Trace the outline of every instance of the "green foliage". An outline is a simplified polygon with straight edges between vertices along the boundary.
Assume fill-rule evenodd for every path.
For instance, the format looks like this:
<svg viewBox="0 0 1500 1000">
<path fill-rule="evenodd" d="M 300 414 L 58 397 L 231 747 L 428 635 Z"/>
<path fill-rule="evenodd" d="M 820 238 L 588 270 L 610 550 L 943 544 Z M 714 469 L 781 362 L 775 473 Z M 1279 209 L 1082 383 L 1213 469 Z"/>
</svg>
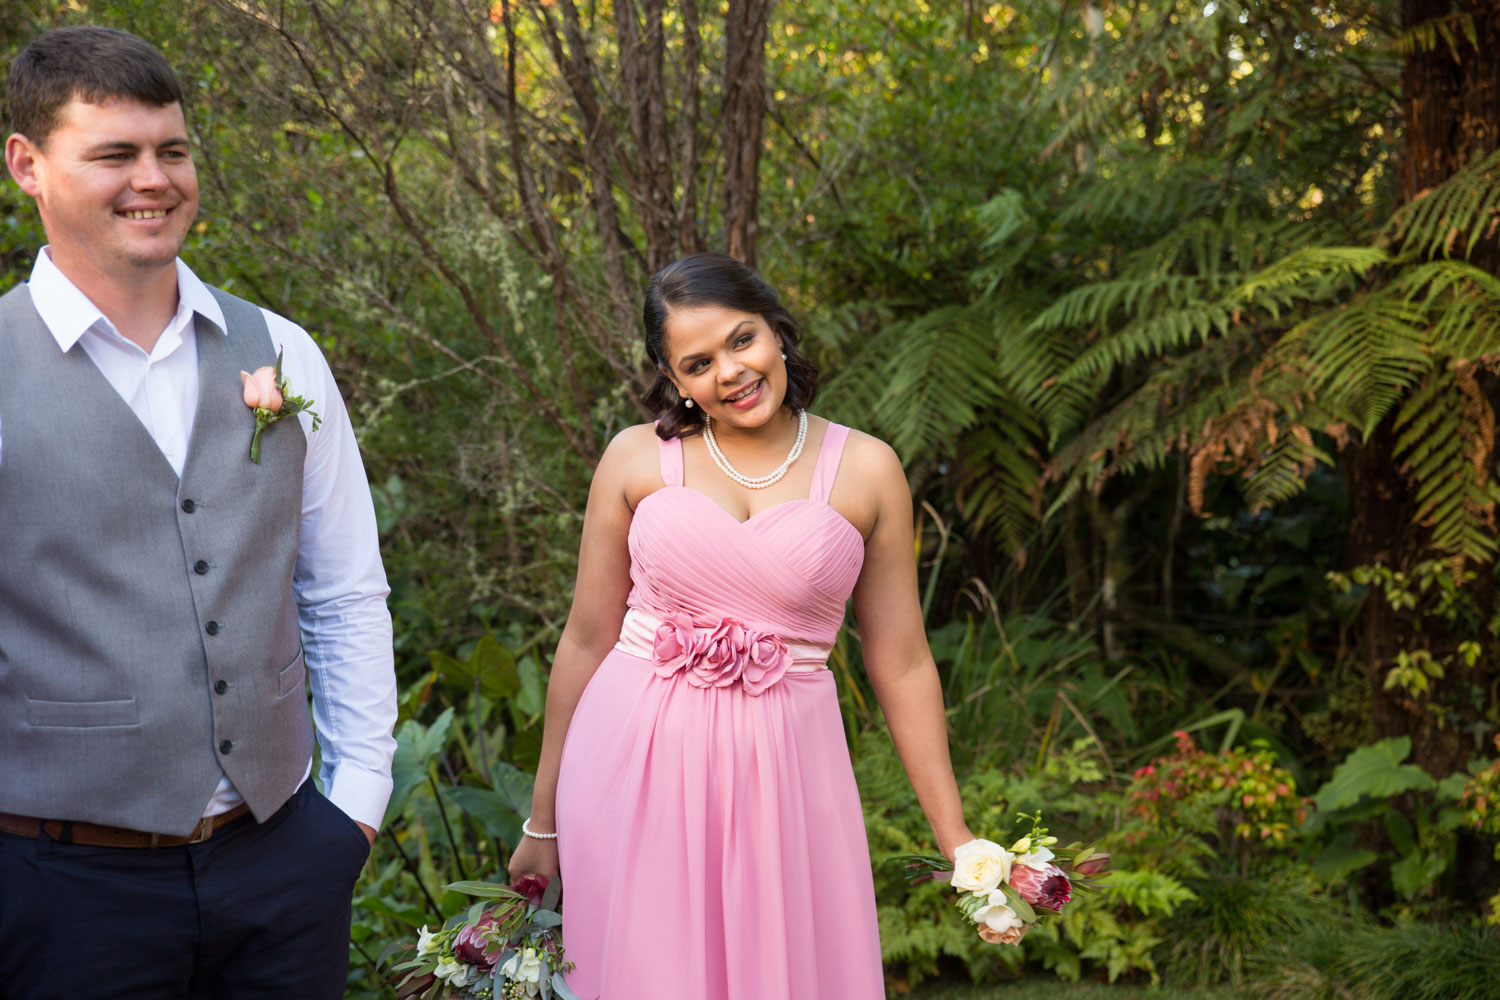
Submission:
<svg viewBox="0 0 1500 1000">
<path fill-rule="evenodd" d="M 457 886 L 501 871 L 522 835 L 521 822 L 529 814 L 545 684 L 531 651 L 513 635 L 486 635 L 453 654 L 433 651 L 431 672 L 402 690 L 393 773 L 394 788 L 383 827 L 355 896 L 352 941 L 359 953 L 351 972 L 350 997 L 382 997 L 381 974 L 375 970 L 375 955 L 392 942 L 412 940 L 422 924 L 440 925 L 472 905 Z"/>
<path fill-rule="evenodd" d="M 1382 862 L 1388 866 L 1390 885 L 1405 902 L 1434 897 L 1439 879 L 1450 873 L 1456 856 L 1456 831 L 1462 822 L 1462 813 L 1455 805 L 1464 788 L 1463 776 L 1452 776 L 1439 782 L 1416 765 L 1403 763 L 1411 751 L 1411 739 L 1401 736 L 1358 748 L 1334 770 L 1333 775 L 1313 796 L 1317 809 L 1300 831 L 1312 851 L 1312 872 L 1330 888 L 1345 884 L 1351 874 Z M 1358 833 L 1376 820 L 1382 828 L 1390 850 L 1379 854 L 1359 844 Z"/>
<path fill-rule="evenodd" d="M 1335 769 L 1332 778 L 1316 793 L 1315 802 L 1319 810 L 1326 812 L 1352 807 L 1365 797 L 1384 799 L 1413 790 L 1429 790 L 1436 787 L 1436 782 L 1417 766 L 1402 763 L 1411 751 L 1411 740 L 1405 737 L 1384 740 L 1373 745 L 1359 748 Z"/>
<path fill-rule="evenodd" d="M 1303 934 L 1282 939 L 1252 961 L 1254 972 L 1251 983 L 1254 994 L 1270 1000 L 1342 1000 L 1357 997 L 1361 1000 L 1482 1000 L 1493 995 L 1495 963 L 1500 962 L 1500 934 L 1475 922 L 1440 925 L 1404 922 L 1385 928 L 1357 918 L 1350 922 L 1326 921 L 1313 924 Z"/>
<path fill-rule="evenodd" d="M 1273 848 L 1286 846 L 1293 837 L 1293 824 L 1305 819 L 1305 805 L 1296 793 L 1296 778 L 1277 765 L 1275 753 L 1262 741 L 1247 751 L 1227 747 L 1217 755 L 1202 751 L 1185 731 L 1175 733 L 1177 744 L 1174 754 L 1156 759 L 1136 771 L 1128 795 L 1131 810 L 1149 827 L 1180 826 L 1204 834 L 1217 834 L 1220 851 L 1247 850 L 1250 845 Z"/>
<path fill-rule="evenodd" d="M 1243 986 L 1249 962 L 1281 941 L 1303 937 L 1324 922 L 1340 919 L 1336 908 L 1305 869 L 1287 868 L 1262 871 L 1249 878 L 1237 873 L 1215 873 L 1191 882 L 1194 899 L 1178 913 L 1171 926 L 1170 966 L 1179 977 L 1201 986 L 1223 981 L 1238 987 Z"/>
<path fill-rule="evenodd" d="M 1157 947 L 1169 938 L 1173 914 L 1194 895 L 1182 885 L 1181 874 L 1193 869 L 1204 848 L 1173 833 L 1129 842 L 1115 831 L 1121 796 L 1109 787 L 1093 756 L 1081 749 L 1053 752 L 1036 774 L 996 769 L 975 771 L 960 780 L 968 822 L 978 835 L 1007 844 L 1030 828 L 1016 816 L 1044 809 L 1052 832 L 1063 841 L 1098 838 L 1101 848 L 1112 852 L 1106 892 L 1076 894 L 1058 919 L 1045 921 L 1027 936 L 1020 949 L 985 945 L 956 912 L 953 888 L 939 882 L 907 886 L 903 872 L 879 862 L 895 855 L 933 852 L 932 837 L 883 728 L 863 735 L 856 764 L 875 872 L 883 957 L 904 983 L 916 983 L 939 974 L 947 964 L 960 964 L 975 982 L 993 982 L 1033 962 L 1075 982 L 1088 970 L 1099 969 L 1111 980 L 1140 973 L 1155 981 Z"/>
</svg>

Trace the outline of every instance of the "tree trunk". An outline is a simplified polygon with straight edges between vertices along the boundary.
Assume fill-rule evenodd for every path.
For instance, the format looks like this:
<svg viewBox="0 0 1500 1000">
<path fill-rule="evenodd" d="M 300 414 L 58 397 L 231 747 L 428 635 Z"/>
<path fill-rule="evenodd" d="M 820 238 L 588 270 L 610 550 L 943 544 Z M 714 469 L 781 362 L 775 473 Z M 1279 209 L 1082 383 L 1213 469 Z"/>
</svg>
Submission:
<svg viewBox="0 0 1500 1000">
<path fill-rule="evenodd" d="M 723 198 L 725 252 L 752 267 L 756 267 L 756 241 L 758 233 L 758 173 L 765 103 L 764 88 L 764 56 L 770 0 L 730 0 L 725 18 L 726 55 L 724 61 L 722 146 L 725 159 Z"/>
<path fill-rule="evenodd" d="M 1468 164 L 1500 147 L 1500 62 L 1492 54 L 1500 49 L 1500 0 L 1402 0 L 1403 28 L 1409 47 L 1401 83 L 1406 135 L 1401 162 L 1402 201 L 1421 197 Z M 1400 688 L 1384 689 L 1386 675 L 1400 652 L 1418 646 L 1457 663 L 1457 643 L 1482 637 L 1443 629 L 1439 620 L 1416 609 L 1396 611 L 1373 588 L 1358 625 L 1357 648 L 1369 676 L 1375 737 L 1410 736 L 1414 762 L 1439 777 L 1460 770 L 1475 746 L 1462 725 L 1483 711 L 1458 694 L 1476 684 L 1484 685 L 1489 665 L 1483 655 L 1473 670 L 1453 667 L 1419 700 Z M 1347 545 L 1350 565 L 1380 565 L 1408 572 L 1419 562 L 1433 557 L 1425 528 L 1415 522 L 1416 500 L 1393 452 L 1395 435 L 1389 420 L 1373 435 L 1356 460 L 1351 485 L 1352 515 Z M 1473 566 L 1479 578 L 1472 590 L 1484 621 L 1493 602 L 1493 565 Z M 1470 262 L 1492 273 L 1500 273 L 1500 242 L 1488 237 L 1475 250 Z"/>
</svg>

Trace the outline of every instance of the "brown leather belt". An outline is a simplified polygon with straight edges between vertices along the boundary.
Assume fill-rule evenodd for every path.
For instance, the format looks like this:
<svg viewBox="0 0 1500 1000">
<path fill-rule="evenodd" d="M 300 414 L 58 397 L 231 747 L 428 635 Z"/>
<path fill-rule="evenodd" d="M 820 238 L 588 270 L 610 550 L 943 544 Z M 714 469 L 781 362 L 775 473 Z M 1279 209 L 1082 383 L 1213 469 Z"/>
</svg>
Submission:
<svg viewBox="0 0 1500 1000">
<path fill-rule="evenodd" d="M 203 818 L 188 836 L 180 836 L 152 833 L 75 821 L 43 820 L 37 818 L 0 813 L 0 832 L 36 839 L 43 830 L 50 839 L 60 842 L 91 846 L 131 848 L 149 848 L 182 846 L 208 840 L 216 830 L 246 815 L 249 811 L 248 804 L 243 802 L 226 812 Z"/>
</svg>

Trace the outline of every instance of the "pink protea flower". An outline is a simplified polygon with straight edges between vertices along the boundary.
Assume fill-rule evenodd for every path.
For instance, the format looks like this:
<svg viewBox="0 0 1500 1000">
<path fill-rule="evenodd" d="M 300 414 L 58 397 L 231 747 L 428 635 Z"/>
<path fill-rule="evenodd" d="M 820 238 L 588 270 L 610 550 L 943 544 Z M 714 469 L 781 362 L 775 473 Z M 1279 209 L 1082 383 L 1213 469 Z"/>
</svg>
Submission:
<svg viewBox="0 0 1500 1000">
<path fill-rule="evenodd" d="M 462 928 L 454 940 L 453 953 L 457 960 L 480 967 L 486 972 L 492 972 L 497 961 L 503 950 L 503 945 L 491 945 L 485 936 L 489 928 L 500 921 L 493 911 L 484 913 L 475 924 Z"/>
<path fill-rule="evenodd" d="M 1010 874 L 1009 883 L 1031 906 L 1058 912 L 1070 899 L 1071 883 L 1061 869 L 1050 863 L 1040 870 L 1023 865 L 1013 867 Z"/>
<path fill-rule="evenodd" d="M 531 905 L 540 905 L 550 880 L 543 875 L 529 874 L 521 877 L 511 884 L 510 889 L 524 896 Z"/>
</svg>

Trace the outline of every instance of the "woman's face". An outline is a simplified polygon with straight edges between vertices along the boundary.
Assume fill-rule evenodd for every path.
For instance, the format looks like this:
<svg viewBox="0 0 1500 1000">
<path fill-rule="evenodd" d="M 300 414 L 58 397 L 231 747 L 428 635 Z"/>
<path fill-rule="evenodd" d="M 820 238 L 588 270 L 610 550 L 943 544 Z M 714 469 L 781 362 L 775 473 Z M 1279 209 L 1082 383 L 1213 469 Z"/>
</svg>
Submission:
<svg viewBox="0 0 1500 1000">
<path fill-rule="evenodd" d="M 780 409 L 786 393 L 787 376 L 780 339 L 760 315 L 717 306 L 670 309 L 665 324 L 665 346 L 668 357 L 668 372 L 681 393 L 717 422 L 749 428 L 763 424 Z"/>
</svg>

